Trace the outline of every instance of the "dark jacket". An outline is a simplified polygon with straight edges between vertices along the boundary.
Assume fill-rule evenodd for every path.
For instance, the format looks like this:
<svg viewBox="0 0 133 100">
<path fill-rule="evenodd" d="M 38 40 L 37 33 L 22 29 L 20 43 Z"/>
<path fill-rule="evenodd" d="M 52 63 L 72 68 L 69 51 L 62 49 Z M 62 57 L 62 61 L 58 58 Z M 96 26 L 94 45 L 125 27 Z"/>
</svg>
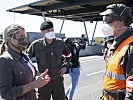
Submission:
<svg viewBox="0 0 133 100">
<path fill-rule="evenodd" d="M 121 59 L 121 63 L 120 63 L 123 68 L 123 70 L 125 74 L 126 78 L 129 74 L 132 75 L 133 75 L 133 70 L 130 69 L 133 69 L 133 42 L 131 43 L 130 43 L 128 48 L 125 54 Z M 120 46 L 120 43 L 128 37 L 132 35 L 133 35 L 133 30 L 129 28 L 129 29 L 124 32 L 123 34 L 118 37 L 114 39 L 114 43 L 112 45 L 110 49 L 110 54 L 107 55 L 110 55 L 111 56 L 118 46 L 119 44 Z M 107 60 L 108 59 L 111 57 L 108 56 Z"/>
<path fill-rule="evenodd" d="M 78 68 L 79 66 L 79 54 L 80 48 L 78 44 L 77 43 L 78 47 L 74 44 L 76 43 L 69 42 L 71 43 L 67 43 L 67 45 L 72 55 L 71 60 L 71 64 L 72 62 L 71 68 Z"/>
<path fill-rule="evenodd" d="M 22 55 L 21 55 L 14 51 L 10 49 L 5 52 L 4 53 L 4 54 L 0 56 L 0 93 L 1 97 L 5 100 L 36 100 L 36 95 L 34 90 L 31 91 L 25 94 L 23 94 L 23 90 L 22 86 L 29 83 L 30 82 L 34 80 L 31 69 L 29 67 L 26 63 L 22 58 Z M 25 57 L 27 56 L 23 54 Z"/>
<path fill-rule="evenodd" d="M 44 39 L 44 38 L 37 40 L 33 42 L 32 43 L 29 47 L 27 51 L 28 52 L 30 57 L 36 57 L 37 61 L 38 67 L 39 72 L 41 73 L 45 71 L 45 69 L 49 69 L 48 73 L 51 77 L 55 76 L 59 76 L 59 72 L 62 67 L 62 55 L 65 55 L 67 52 L 70 53 L 69 49 L 68 49 L 63 41 L 59 39 L 53 39 L 55 40 L 51 43 L 53 44 L 48 44 Z"/>
<path fill-rule="evenodd" d="M 131 43 L 130 43 L 127 49 L 125 54 L 124 55 L 121 59 L 120 65 L 122 66 L 125 76 L 126 79 L 128 76 L 133 76 L 133 42 Z M 127 30 L 122 34 L 118 37 L 114 39 L 114 41 L 112 45 L 109 50 L 111 50 L 108 52 L 110 52 L 107 57 L 107 62 L 110 57 L 114 52 L 118 46 L 119 44 L 120 46 L 121 42 L 130 36 L 132 36 L 133 34 L 133 30 L 129 28 L 128 30 Z M 131 92 L 130 94 L 128 93 L 127 97 L 129 100 L 133 100 L 130 98 L 133 98 L 133 94 Z"/>
</svg>

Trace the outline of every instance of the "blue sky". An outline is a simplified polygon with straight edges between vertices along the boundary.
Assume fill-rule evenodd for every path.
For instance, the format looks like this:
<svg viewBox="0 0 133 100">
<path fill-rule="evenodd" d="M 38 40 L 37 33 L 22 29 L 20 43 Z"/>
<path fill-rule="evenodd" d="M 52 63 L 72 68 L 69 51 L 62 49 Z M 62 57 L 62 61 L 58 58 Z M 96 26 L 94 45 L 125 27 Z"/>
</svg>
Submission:
<svg viewBox="0 0 133 100">
<path fill-rule="evenodd" d="M 17 23 L 21 25 L 25 28 L 27 32 L 40 32 L 39 28 L 41 23 L 43 22 L 43 17 L 31 15 L 21 14 L 15 13 L 15 14 L 12 12 L 8 12 L 5 10 L 12 8 L 23 5 L 29 3 L 37 1 L 38 0 L 1 0 L 0 3 L 0 15 L 1 13 L 0 20 L 1 24 L 0 25 L 0 32 L 1 32 L 9 25 L 13 23 Z M 62 28 L 62 33 L 66 33 L 66 37 L 78 37 L 82 35 L 80 34 L 85 34 L 85 31 L 83 22 L 78 22 L 70 21 L 66 20 L 64 23 L 63 30 Z M 63 20 L 56 19 L 46 18 L 49 19 L 52 21 L 53 21 L 54 27 L 55 32 L 58 33 L 59 33 L 61 27 L 62 21 Z M 88 35 L 91 38 L 92 37 L 95 25 L 95 21 L 94 23 L 86 22 L 86 24 Z M 98 22 L 98 23 L 95 33 L 95 37 L 102 37 L 103 35 L 101 31 L 101 28 L 102 22 Z"/>
</svg>

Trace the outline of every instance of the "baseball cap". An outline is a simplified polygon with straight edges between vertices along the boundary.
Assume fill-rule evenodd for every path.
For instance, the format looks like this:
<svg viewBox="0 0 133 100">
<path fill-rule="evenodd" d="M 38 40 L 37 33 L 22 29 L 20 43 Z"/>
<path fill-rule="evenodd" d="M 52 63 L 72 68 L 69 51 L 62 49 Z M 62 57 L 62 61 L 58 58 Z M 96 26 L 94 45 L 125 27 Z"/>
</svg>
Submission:
<svg viewBox="0 0 133 100">
<path fill-rule="evenodd" d="M 120 16 L 124 16 L 125 17 L 131 15 L 131 10 L 132 12 L 131 8 L 126 6 L 127 5 L 121 4 L 112 4 L 106 7 L 106 11 L 105 11 L 101 13 L 100 14 L 100 15 L 104 15 L 113 14 Z"/>
<path fill-rule="evenodd" d="M 106 42 L 109 42 L 114 41 L 114 37 L 112 36 L 107 36 L 105 39 Z"/>
<path fill-rule="evenodd" d="M 53 28 L 53 23 L 49 20 L 44 21 L 41 25 L 40 28 L 41 31 L 44 30 L 48 29 Z"/>
</svg>

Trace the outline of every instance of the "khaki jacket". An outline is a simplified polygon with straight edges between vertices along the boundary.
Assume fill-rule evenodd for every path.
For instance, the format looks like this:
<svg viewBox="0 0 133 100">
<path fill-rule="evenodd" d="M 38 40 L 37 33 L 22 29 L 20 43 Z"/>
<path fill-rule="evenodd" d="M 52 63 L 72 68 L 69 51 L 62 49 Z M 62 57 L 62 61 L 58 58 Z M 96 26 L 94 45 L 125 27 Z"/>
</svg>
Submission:
<svg viewBox="0 0 133 100">
<path fill-rule="evenodd" d="M 65 44 L 64 41 L 63 41 L 59 39 L 53 39 L 55 40 L 51 43 L 53 44 L 48 44 L 44 39 L 44 38 L 37 40 L 32 43 L 31 44 L 28 49 L 28 51 L 27 51 L 31 59 L 31 57 L 36 57 L 37 61 L 38 69 L 40 73 L 44 72 L 46 70 L 44 69 L 49 69 L 48 73 L 51 77 L 56 76 L 60 75 L 59 74 L 59 71 L 62 67 L 62 54 L 63 56 L 66 52 L 70 51 L 69 50 Z"/>
</svg>

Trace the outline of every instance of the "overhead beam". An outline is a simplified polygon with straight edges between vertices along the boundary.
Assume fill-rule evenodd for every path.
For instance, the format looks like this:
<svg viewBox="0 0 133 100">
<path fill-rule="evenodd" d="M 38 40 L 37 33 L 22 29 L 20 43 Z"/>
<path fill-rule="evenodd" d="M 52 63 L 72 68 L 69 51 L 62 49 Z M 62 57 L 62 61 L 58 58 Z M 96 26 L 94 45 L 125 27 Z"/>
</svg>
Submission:
<svg viewBox="0 0 133 100">
<path fill-rule="evenodd" d="M 98 2 L 99 0 L 76 0 L 76 3 L 75 0 L 63 0 L 63 2 L 62 3 L 54 4 L 47 6 L 37 6 L 33 4 L 30 4 L 27 6 L 38 9 L 39 10 L 44 11 L 56 9 L 62 9 L 68 7 L 79 5 L 83 5 L 88 4 L 95 2 Z M 105 0 L 100 0 L 102 1 L 103 1 Z M 61 1 L 62 0 L 60 0 L 60 1 Z M 40 0 L 40 2 L 41 2 L 41 1 Z"/>
</svg>

